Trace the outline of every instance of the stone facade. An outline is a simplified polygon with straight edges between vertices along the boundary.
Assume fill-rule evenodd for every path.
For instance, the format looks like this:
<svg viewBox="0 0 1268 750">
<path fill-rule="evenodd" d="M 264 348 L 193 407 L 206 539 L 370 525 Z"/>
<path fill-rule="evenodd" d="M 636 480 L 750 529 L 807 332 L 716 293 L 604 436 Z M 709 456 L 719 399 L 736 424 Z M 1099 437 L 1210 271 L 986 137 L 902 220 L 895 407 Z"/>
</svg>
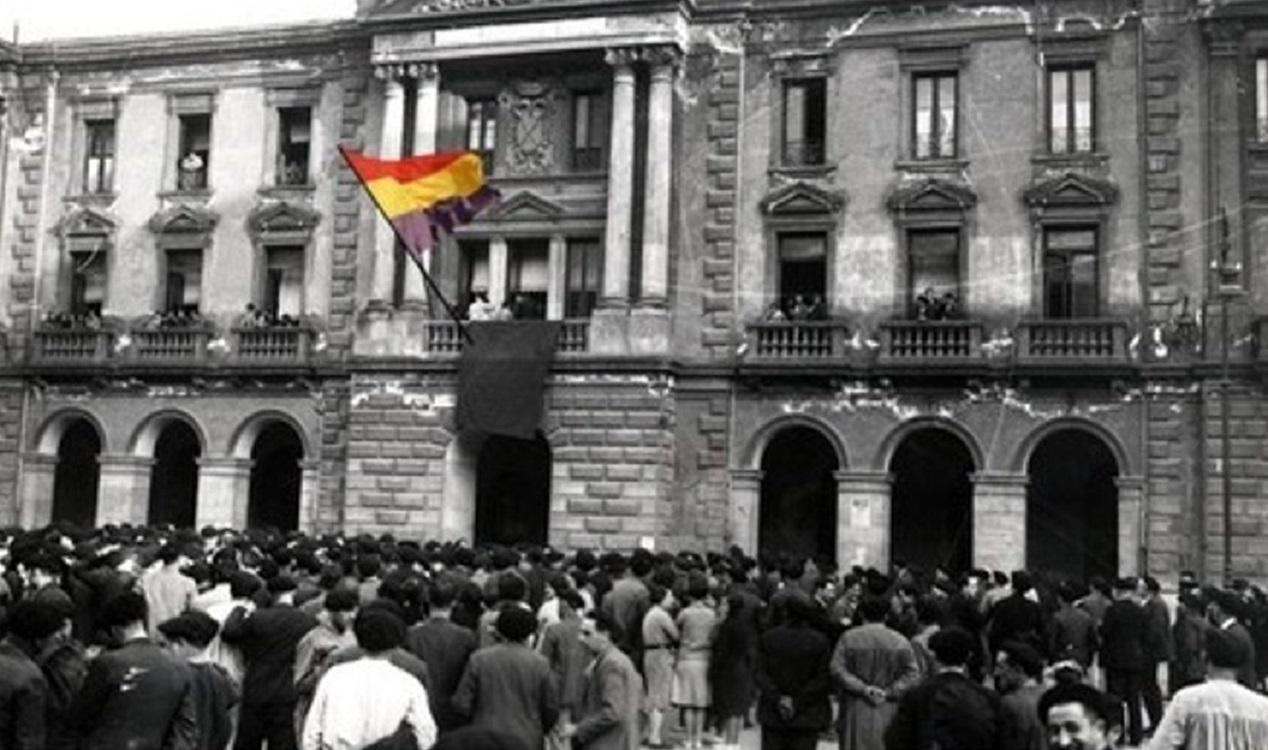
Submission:
<svg viewBox="0 0 1268 750">
<path fill-rule="evenodd" d="M 0 302 L 8 349 L 0 381 L 0 519 L 32 525 L 50 521 L 67 429 L 89 423 L 100 445 L 96 521 L 145 521 L 158 439 L 176 422 L 198 435 L 198 523 L 246 524 L 268 441 L 278 428 L 298 441 L 298 526 L 426 537 L 475 538 L 483 437 L 455 431 L 457 329 L 399 253 L 335 146 L 388 155 L 480 146 L 505 200 L 441 244 L 429 264 L 441 292 L 461 305 L 477 290 L 498 301 L 539 294 L 547 318 L 564 320 L 560 352 L 548 379 L 541 436 L 550 453 L 546 540 L 565 547 L 763 547 L 779 471 L 765 459 L 791 431 L 815 436 L 832 466 L 816 499 L 833 521 L 829 554 L 844 564 L 887 565 L 913 501 L 899 455 L 933 431 L 961 446 L 969 562 L 1003 570 L 1031 563 L 1041 542 L 1042 474 L 1033 459 L 1073 430 L 1112 466 L 1098 569 L 1172 577 L 1182 569 L 1222 573 L 1227 528 L 1232 574 L 1268 578 L 1260 536 L 1266 434 L 1259 327 L 1268 311 L 1265 152 L 1256 111 L 1257 64 L 1268 52 L 1268 13 L 1247 0 L 1064 0 L 1044 4 L 860 2 L 586 4 L 544 0 L 513 5 L 360 3 L 355 19 L 258 31 L 0 46 Z M 253 333 L 240 325 L 246 303 L 263 304 L 271 247 L 303 251 L 297 328 Z M 916 323 L 917 242 L 932 231 L 954 239 L 954 261 L 937 272 L 960 293 L 957 320 Z M 144 316 L 166 303 L 169 250 L 200 252 L 198 326 L 180 335 L 149 331 Z M 1055 313 L 1047 250 L 1075 230 L 1091 231 L 1096 243 L 1086 306 Z M 1052 88 L 1083 71 L 1092 82 L 1087 142 L 1054 149 Z M 176 177 L 182 115 L 210 115 L 208 189 L 182 189 Z M 104 257 L 101 327 L 59 332 L 43 319 L 72 305 L 82 270 Z M 930 128 L 953 128 L 950 151 L 931 159 L 917 142 L 928 80 L 953 80 L 954 114 L 923 121 Z M 88 122 L 115 122 L 110 189 L 84 190 Z M 307 144 L 307 180 L 278 180 L 282 110 L 311 113 L 294 137 Z M 766 320 L 790 293 L 823 294 L 822 321 Z M 822 258 L 821 287 L 797 287 L 783 261 Z M 805 124 L 820 111 L 801 98 L 822 90 L 823 130 Z M 788 238 L 822 242 L 817 250 L 781 250 Z M 1227 471 L 1233 517 L 1222 515 Z M 1226 463 L 1223 401 L 1229 402 Z"/>
</svg>

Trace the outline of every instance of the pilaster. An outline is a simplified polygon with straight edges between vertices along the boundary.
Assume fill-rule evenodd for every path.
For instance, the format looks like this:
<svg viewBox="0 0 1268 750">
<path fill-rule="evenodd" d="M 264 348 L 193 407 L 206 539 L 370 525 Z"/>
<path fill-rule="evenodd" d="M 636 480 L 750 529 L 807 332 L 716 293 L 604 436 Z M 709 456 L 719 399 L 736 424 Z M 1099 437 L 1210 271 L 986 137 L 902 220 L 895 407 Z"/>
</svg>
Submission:
<svg viewBox="0 0 1268 750">
<path fill-rule="evenodd" d="M 1010 571 L 1024 569 L 1026 560 L 1026 513 L 1028 476 L 1024 474 L 998 473 L 978 473 L 971 476 L 974 488 L 973 509 L 973 563 L 975 567 L 991 570 Z"/>
<path fill-rule="evenodd" d="M 842 568 L 856 565 L 886 570 L 890 561 L 891 475 L 886 472 L 854 471 L 836 471 L 833 475 L 837 482 L 838 503 L 837 562 Z"/>
<path fill-rule="evenodd" d="M 148 520 L 148 510 L 151 474 L 155 459 L 151 457 L 115 454 L 99 456 L 100 469 L 99 496 L 97 510 L 97 526 L 113 523 L 147 524 Z"/>
<path fill-rule="evenodd" d="M 196 460 L 199 467 L 198 479 L 196 525 L 199 529 L 205 526 L 243 528 L 248 525 L 248 506 L 250 491 L 250 473 L 254 462 L 250 459 L 232 457 L 224 458 L 201 457 Z"/>
<path fill-rule="evenodd" d="M 747 554 L 755 554 L 758 548 L 758 532 L 760 515 L 760 491 L 763 472 L 758 469 L 732 469 L 730 473 L 730 498 L 728 520 L 728 532 L 731 543 L 739 545 Z"/>
<path fill-rule="evenodd" d="M 16 522 L 23 528 L 30 529 L 39 528 L 46 525 L 52 521 L 55 474 L 59 458 L 54 454 L 29 453 L 23 456 L 21 498 L 19 517 Z"/>
</svg>

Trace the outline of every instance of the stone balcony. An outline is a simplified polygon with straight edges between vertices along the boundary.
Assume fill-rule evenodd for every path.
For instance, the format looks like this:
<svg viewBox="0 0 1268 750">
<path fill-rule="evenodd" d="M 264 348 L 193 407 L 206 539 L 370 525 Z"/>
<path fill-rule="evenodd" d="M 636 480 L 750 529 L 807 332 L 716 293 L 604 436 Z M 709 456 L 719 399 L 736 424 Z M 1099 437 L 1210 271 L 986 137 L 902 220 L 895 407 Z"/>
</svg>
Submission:
<svg viewBox="0 0 1268 750">
<path fill-rule="evenodd" d="M 251 367 L 304 367 L 311 364 L 313 331 L 309 328 L 292 326 L 242 327 L 230 329 L 222 346 L 214 346 L 220 333 L 210 326 L 194 327 L 144 328 L 121 330 L 78 328 L 42 328 L 35 331 L 28 351 L 27 362 L 29 366 L 47 370 L 104 367 L 151 369 L 184 369 L 208 366 Z"/>
<path fill-rule="evenodd" d="M 980 322 L 967 320 L 943 320 L 939 321 L 887 321 L 880 324 L 877 363 L 881 365 L 918 365 L 941 364 L 952 365 L 975 364 L 982 362 L 985 356 L 983 349 L 983 326 Z"/>
<path fill-rule="evenodd" d="M 424 332 L 425 349 L 429 356 L 457 356 L 462 350 L 464 342 L 462 334 L 457 323 L 451 320 L 429 320 L 424 323 Z M 561 324 L 556 352 L 564 355 L 583 354 L 589 352 L 590 319 L 586 318 L 560 320 Z"/>
<path fill-rule="evenodd" d="M 828 320 L 823 321 L 764 321 L 749 324 L 747 328 L 750 350 L 749 358 L 755 361 L 771 363 L 846 360 L 851 356 L 847 343 L 849 328 L 843 321 Z"/>
<path fill-rule="evenodd" d="M 1128 364 L 1128 329 L 1125 321 L 1112 319 L 1055 319 L 1020 321 L 1016 334 L 1016 357 L 1018 364 L 1079 367 L 1090 365 Z"/>
</svg>

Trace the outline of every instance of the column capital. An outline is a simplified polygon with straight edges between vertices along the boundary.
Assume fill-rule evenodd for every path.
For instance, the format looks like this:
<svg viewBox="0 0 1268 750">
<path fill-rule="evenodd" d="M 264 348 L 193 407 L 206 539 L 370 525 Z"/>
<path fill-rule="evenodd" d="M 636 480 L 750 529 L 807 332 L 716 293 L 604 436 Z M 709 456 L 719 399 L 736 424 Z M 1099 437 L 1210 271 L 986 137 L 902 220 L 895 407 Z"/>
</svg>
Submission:
<svg viewBox="0 0 1268 750">
<path fill-rule="evenodd" d="M 374 76 L 381 80 L 398 83 L 407 78 L 432 80 L 438 77 L 438 64 L 433 61 L 409 61 L 407 62 L 384 63 L 375 65 Z"/>
<path fill-rule="evenodd" d="M 970 474 L 970 479 L 975 486 L 1020 487 L 1026 487 L 1029 483 L 1029 475 L 997 472 L 977 472 Z"/>
<path fill-rule="evenodd" d="M 149 456 L 140 456 L 132 454 L 103 454 L 98 456 L 98 463 L 102 470 L 114 469 L 116 470 L 150 468 L 156 463 L 156 459 Z"/>
<path fill-rule="evenodd" d="M 885 471 L 856 470 L 840 470 L 832 472 L 834 480 L 843 485 L 861 485 L 888 486 L 893 482 L 893 474 Z"/>
<path fill-rule="evenodd" d="M 617 47 L 606 49 L 604 55 L 605 62 L 609 65 L 615 68 L 618 75 L 623 72 L 632 75 L 632 67 L 640 58 L 640 49 L 635 47 Z"/>
<path fill-rule="evenodd" d="M 1140 493 L 1144 491 L 1145 481 L 1144 477 L 1136 476 L 1117 476 L 1112 479 L 1115 485 L 1120 491 L 1126 491 L 1136 493 Z"/>
<path fill-rule="evenodd" d="M 682 54 L 676 45 L 657 45 L 640 48 L 640 58 L 649 66 L 653 79 L 662 78 L 671 78 L 675 70 L 682 60 Z"/>
<path fill-rule="evenodd" d="M 54 453 L 24 453 L 22 459 L 25 465 L 29 466 L 52 467 L 56 466 L 59 461 L 59 456 Z"/>
<path fill-rule="evenodd" d="M 252 458 L 230 457 L 198 457 L 194 460 L 201 470 L 223 472 L 248 471 L 254 466 L 255 462 Z"/>
<path fill-rule="evenodd" d="M 764 476 L 764 471 L 760 469 L 746 468 L 730 469 L 730 475 L 733 486 L 737 484 L 743 484 L 750 485 L 759 484 Z"/>
</svg>

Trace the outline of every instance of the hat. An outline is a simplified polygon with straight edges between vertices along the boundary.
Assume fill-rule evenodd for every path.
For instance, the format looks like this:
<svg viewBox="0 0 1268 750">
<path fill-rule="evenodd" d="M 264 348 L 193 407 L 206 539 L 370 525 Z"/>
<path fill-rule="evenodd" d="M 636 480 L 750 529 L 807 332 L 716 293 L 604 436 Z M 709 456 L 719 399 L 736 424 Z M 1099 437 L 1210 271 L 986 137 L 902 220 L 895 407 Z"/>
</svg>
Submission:
<svg viewBox="0 0 1268 750">
<path fill-rule="evenodd" d="M 529 637 L 536 629 L 537 622 L 533 613 L 521 607 L 513 605 L 504 608 L 497 618 L 496 623 L 496 631 L 509 641 L 521 641 Z"/>
</svg>

